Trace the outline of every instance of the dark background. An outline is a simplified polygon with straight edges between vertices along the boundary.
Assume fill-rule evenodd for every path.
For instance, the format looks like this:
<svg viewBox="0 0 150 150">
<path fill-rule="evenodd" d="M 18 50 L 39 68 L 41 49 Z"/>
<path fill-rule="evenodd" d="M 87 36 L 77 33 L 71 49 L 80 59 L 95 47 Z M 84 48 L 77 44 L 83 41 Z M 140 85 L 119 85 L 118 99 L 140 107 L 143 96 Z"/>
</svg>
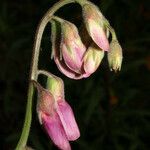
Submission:
<svg viewBox="0 0 150 150">
<path fill-rule="evenodd" d="M 80 139 L 71 144 L 73 150 L 150 150 L 150 61 L 150 35 L 150 22 L 149 0 L 93 0 L 94 3 L 97 4 L 103 13 L 109 20 L 111 24 L 115 29 L 119 40 L 122 46 L 124 58 L 121 72 L 116 74 L 109 71 L 106 57 L 97 71 L 87 79 L 75 81 L 67 78 L 58 71 L 54 63 L 50 61 L 50 54 L 51 50 L 50 43 L 50 27 L 48 26 L 44 35 L 42 44 L 41 61 L 40 66 L 63 78 L 65 82 L 65 92 L 66 98 L 72 107 L 74 111 L 81 133 Z M 30 64 L 34 37 L 37 25 L 44 14 L 57 0 L 1 0 L 0 5 L 0 131 L 0 139 L 1 143 L 0 150 L 10 150 L 14 149 L 20 136 L 24 118 L 26 105 L 28 81 Z M 33 119 L 28 145 L 38 150 L 55 150 L 55 147 L 48 138 L 38 121 L 35 108 L 36 102 L 36 98 L 34 101 Z M 77 5 L 69 5 L 60 10 L 58 14 L 71 21 L 77 24 L 81 23 L 81 8 Z"/>
</svg>

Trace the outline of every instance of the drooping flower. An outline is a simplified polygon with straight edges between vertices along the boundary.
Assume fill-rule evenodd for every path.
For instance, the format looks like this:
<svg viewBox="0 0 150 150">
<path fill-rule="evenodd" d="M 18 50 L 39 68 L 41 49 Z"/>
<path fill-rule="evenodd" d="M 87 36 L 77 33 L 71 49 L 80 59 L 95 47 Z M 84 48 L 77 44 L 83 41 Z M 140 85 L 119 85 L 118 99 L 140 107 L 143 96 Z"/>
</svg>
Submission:
<svg viewBox="0 0 150 150">
<path fill-rule="evenodd" d="M 94 44 L 90 45 L 90 46 L 86 51 L 86 49 L 82 42 L 77 29 L 75 25 L 69 22 L 64 20 L 65 21 L 61 24 L 62 30 L 62 36 L 60 50 L 56 47 L 55 46 L 54 55 L 54 59 L 59 70 L 68 77 L 73 79 L 77 79 L 86 78 L 90 76 L 98 67 L 103 57 L 103 53 L 101 49 Z M 62 58 L 60 58 L 60 53 L 62 56 Z M 55 44 L 53 43 L 52 43 L 53 45 Z"/>
<path fill-rule="evenodd" d="M 115 72 L 119 70 L 120 71 L 122 63 L 123 56 L 122 51 L 122 49 L 118 41 L 119 40 L 112 40 L 110 44 L 110 51 L 108 53 L 108 61 L 110 69 L 115 71 Z"/>
<path fill-rule="evenodd" d="M 83 61 L 82 63 L 81 70 L 80 74 L 78 74 L 75 72 L 74 72 L 67 67 L 63 60 L 57 59 L 59 58 L 55 59 L 55 61 L 60 71 L 65 75 L 70 78 L 75 79 L 80 79 L 89 77 L 90 75 L 96 71 L 100 64 L 102 60 L 104 55 L 104 51 L 103 51 L 98 47 L 96 46 L 98 45 L 91 45 L 85 53 L 83 57 Z"/>
<path fill-rule="evenodd" d="M 104 22 L 104 17 L 98 8 L 98 7 L 93 4 L 94 3 L 89 2 L 87 3 L 85 3 L 82 7 L 83 12 L 83 16 L 86 27 L 89 34 L 93 40 L 102 50 L 107 51 L 109 50 L 109 44 L 106 33 L 106 28 Z"/>
<path fill-rule="evenodd" d="M 71 145 L 70 147 L 69 141 L 73 141 L 79 138 L 80 134 L 74 115 L 72 110 L 69 104 L 65 101 L 64 96 L 63 82 L 60 78 L 56 77 L 52 77 L 48 81 L 47 88 L 49 89 L 44 89 L 41 85 L 34 81 L 34 85 L 37 87 L 38 91 L 38 98 L 37 111 L 40 123 L 43 125 L 49 136 L 57 147 L 62 150 L 71 150 Z"/>
<path fill-rule="evenodd" d="M 85 51 L 86 53 L 86 48 L 82 42 L 80 37 L 78 31 L 77 27 L 72 23 L 68 21 L 64 20 L 63 23 L 61 23 L 62 34 L 60 48 L 59 50 L 58 47 L 55 47 L 54 54 L 54 59 L 57 66 L 60 71 L 68 77 L 74 79 L 79 79 L 83 78 L 82 75 L 82 70 L 83 58 Z M 61 57 L 60 59 L 60 54 L 62 55 Z M 53 45 L 56 43 L 52 43 Z"/>
<path fill-rule="evenodd" d="M 86 50 L 86 48 L 82 42 L 77 29 L 75 25 L 73 23 L 66 21 L 64 21 L 61 26 L 62 28 L 62 33 L 61 48 L 62 54 L 66 65 L 72 70 L 77 73 L 80 73 L 81 71 L 82 62 L 83 56 Z"/>
<path fill-rule="evenodd" d="M 71 150 L 71 147 L 67 138 L 65 134 L 65 132 L 62 125 L 59 117 L 56 111 L 54 111 L 52 115 L 51 113 L 51 116 L 46 114 L 47 113 L 42 113 L 40 117 L 41 117 L 42 121 L 42 123 L 47 132 L 49 136 L 56 146 L 62 150 Z"/>
<path fill-rule="evenodd" d="M 84 61 L 84 66 L 83 66 L 86 73 L 85 75 L 89 76 L 90 75 L 94 72 L 96 71 L 96 70 L 99 66 L 104 56 L 104 51 L 100 49 L 97 45 L 93 43 L 94 44 L 90 44 L 92 45 L 90 46 L 85 54 L 83 61 Z"/>
</svg>

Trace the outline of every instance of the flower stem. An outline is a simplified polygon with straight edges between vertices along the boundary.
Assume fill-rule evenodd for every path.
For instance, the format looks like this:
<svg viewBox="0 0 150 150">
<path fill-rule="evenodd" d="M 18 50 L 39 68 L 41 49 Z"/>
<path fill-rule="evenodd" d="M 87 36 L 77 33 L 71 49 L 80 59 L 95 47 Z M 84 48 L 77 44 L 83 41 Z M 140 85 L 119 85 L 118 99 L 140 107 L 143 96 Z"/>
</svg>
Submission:
<svg viewBox="0 0 150 150">
<path fill-rule="evenodd" d="M 50 22 L 50 19 L 51 21 L 53 15 L 58 9 L 67 4 L 75 2 L 74 0 L 62 0 L 64 1 L 60 1 L 56 3 L 53 7 L 49 9 L 42 19 L 37 29 L 36 35 L 35 37 L 35 41 L 33 51 L 33 62 L 31 66 L 31 80 L 36 80 L 37 78 L 36 71 L 37 73 L 38 65 L 38 61 L 40 49 L 42 34 L 43 36 L 43 32 L 48 22 Z"/>
<path fill-rule="evenodd" d="M 63 0 L 58 2 L 51 8 L 50 8 L 41 20 L 36 32 L 35 37 L 33 51 L 33 55 L 31 64 L 30 79 L 30 80 L 34 80 L 37 81 L 38 75 L 38 65 L 40 49 L 42 37 L 44 30 L 47 24 L 51 19 L 51 18 L 56 11 L 63 6 L 67 4 L 75 2 L 75 0 Z M 25 148 L 28 138 L 30 130 L 32 118 L 32 103 L 34 91 L 33 83 L 29 81 L 28 95 L 27 102 L 26 110 L 25 119 L 23 127 L 21 136 L 15 150 L 23 150 Z"/>
<path fill-rule="evenodd" d="M 51 73 L 47 71 L 43 70 L 38 70 L 37 74 L 40 75 L 41 74 L 46 76 L 50 78 L 53 77 L 54 78 L 58 78 L 58 77 Z"/>
<path fill-rule="evenodd" d="M 114 28 L 113 30 L 113 26 L 112 28 L 109 22 L 105 17 L 104 20 L 103 20 L 106 27 L 108 28 L 112 35 L 112 40 L 117 40 L 117 38 Z"/>
</svg>

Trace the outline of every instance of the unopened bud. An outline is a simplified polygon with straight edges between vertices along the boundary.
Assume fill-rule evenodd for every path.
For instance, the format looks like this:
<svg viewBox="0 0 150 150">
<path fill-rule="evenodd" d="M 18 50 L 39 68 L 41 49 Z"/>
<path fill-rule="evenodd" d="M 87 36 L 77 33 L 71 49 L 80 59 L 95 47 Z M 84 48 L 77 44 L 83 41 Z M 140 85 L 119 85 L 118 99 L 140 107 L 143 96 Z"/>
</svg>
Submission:
<svg viewBox="0 0 150 150">
<path fill-rule="evenodd" d="M 56 100 L 61 98 L 64 99 L 64 84 L 61 78 L 54 76 L 56 77 L 48 77 L 47 80 L 47 88 L 54 97 L 55 99 Z"/>
<path fill-rule="evenodd" d="M 108 60 L 109 66 L 111 70 L 118 71 L 119 70 L 120 71 L 121 70 L 122 60 L 123 58 L 122 53 L 122 49 L 120 45 L 117 40 L 112 40 L 112 42 L 110 44 L 110 51 L 108 53 Z"/>
<path fill-rule="evenodd" d="M 96 70 L 99 66 L 104 56 L 104 51 L 100 49 L 97 45 L 93 44 L 88 48 L 88 49 L 86 53 L 85 54 L 83 62 L 84 60 L 84 69 L 86 73 L 87 74 L 89 75 L 96 71 Z"/>
<path fill-rule="evenodd" d="M 86 25 L 87 31 L 88 29 L 89 34 L 93 40 L 102 50 L 107 51 L 109 50 L 109 43 L 105 32 L 106 32 L 105 26 L 104 23 L 104 18 L 102 14 L 98 8 L 97 6 L 96 6 L 92 3 L 86 3 L 88 4 L 84 4 L 82 8 L 83 8 L 83 17 Z"/>
<path fill-rule="evenodd" d="M 42 87 L 38 82 L 34 81 L 32 81 L 35 87 L 37 88 L 38 92 L 38 97 L 37 106 L 37 110 L 39 121 L 42 125 L 43 121 L 42 123 L 42 117 L 43 113 L 45 113 L 49 115 L 52 115 L 54 112 L 54 106 L 55 100 L 53 95 L 47 90 Z"/>
<path fill-rule="evenodd" d="M 61 79 L 51 74 L 48 76 L 47 86 L 48 90 L 43 88 L 40 84 L 35 81 L 32 81 L 35 86 L 38 90 L 38 96 L 39 98 L 37 106 L 37 111 L 40 123 L 43 125 L 49 136 L 57 147 L 62 150 L 71 150 L 71 145 L 70 147 L 69 141 L 73 141 L 79 138 L 80 134 L 80 132 L 75 119 L 74 116 L 72 109 L 68 103 L 67 103 L 63 97 L 58 97 L 59 94 L 62 94 L 63 88 L 63 83 Z"/>
<path fill-rule="evenodd" d="M 62 36 L 61 47 L 62 55 L 66 65 L 73 71 L 77 72 L 75 73 L 79 73 L 81 72 L 82 60 L 84 54 L 86 50 L 86 49 L 83 43 L 82 42 L 78 32 L 77 28 L 74 24 L 67 21 L 64 21 L 62 24 Z"/>
</svg>

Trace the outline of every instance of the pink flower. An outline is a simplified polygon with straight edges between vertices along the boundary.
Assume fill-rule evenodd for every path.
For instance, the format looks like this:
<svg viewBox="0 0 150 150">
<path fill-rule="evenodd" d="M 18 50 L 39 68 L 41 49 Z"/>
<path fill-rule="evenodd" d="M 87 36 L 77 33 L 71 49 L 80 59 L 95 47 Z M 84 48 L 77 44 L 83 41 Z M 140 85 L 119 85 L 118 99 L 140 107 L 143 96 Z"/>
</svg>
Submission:
<svg viewBox="0 0 150 150">
<path fill-rule="evenodd" d="M 79 73 L 81 72 L 82 60 L 83 57 L 86 50 L 86 49 L 80 38 L 78 31 L 76 27 L 73 23 L 66 21 L 65 20 L 63 24 L 62 22 L 62 36 L 61 47 L 62 55 L 64 59 L 65 63 L 68 67 L 69 68 L 74 71 L 74 72 Z"/>
<path fill-rule="evenodd" d="M 96 71 L 100 64 L 104 56 L 104 51 L 103 51 L 94 43 L 95 44 L 91 44 L 88 49 L 85 55 L 83 61 L 84 59 L 84 66 L 83 66 L 86 73 L 86 75 L 90 75 Z"/>
<path fill-rule="evenodd" d="M 72 23 L 64 20 L 65 21 L 61 24 L 62 30 L 62 37 L 61 41 L 60 50 L 57 48 L 55 48 L 54 55 L 54 59 L 57 66 L 60 71 L 68 77 L 74 79 L 79 79 L 83 78 L 82 74 L 83 70 L 82 72 L 83 57 L 85 52 L 86 52 L 86 48 L 82 42 L 80 37 L 76 26 Z M 60 58 L 60 54 L 62 54 L 62 59 Z M 52 43 L 53 45 L 55 44 L 53 43 Z"/>
<path fill-rule="evenodd" d="M 55 46 L 54 55 L 54 59 L 57 66 L 60 71 L 68 77 L 73 79 L 77 79 L 86 78 L 90 76 L 98 67 L 103 57 L 102 56 L 103 53 L 101 49 L 100 48 L 96 48 L 96 50 L 92 47 L 89 47 L 87 51 L 81 40 L 77 29 L 75 25 L 67 21 L 64 21 L 62 24 L 62 38 L 61 42 L 60 51 Z M 62 56 L 62 58 L 60 58 L 60 53 Z M 96 55 L 98 55 L 96 57 L 92 57 Z"/>
<path fill-rule="evenodd" d="M 50 78 L 52 79 L 48 82 L 52 84 L 50 88 L 49 86 L 49 90 L 44 89 L 41 85 L 34 81 L 34 85 L 37 87 L 38 91 L 38 98 L 37 111 L 40 123 L 43 125 L 49 136 L 57 147 L 62 150 L 71 150 L 71 145 L 70 147 L 69 141 L 73 141 L 79 138 L 80 137 L 80 133 L 74 116 L 73 112 L 70 106 L 64 99 L 63 91 L 62 91 L 59 90 L 62 89 L 63 85 L 57 89 L 57 87 L 56 85 L 58 85 L 59 86 L 62 81 L 60 78 L 55 78 L 57 77 L 54 78 Z M 60 94 L 58 97 L 59 92 L 57 91 L 61 91 L 60 92 Z M 57 84 L 58 83 L 55 84 L 55 82 L 60 82 Z M 56 89 L 54 90 L 53 91 L 54 88 L 55 87 Z M 53 87 L 53 83 L 54 85 L 54 87 Z"/>
<path fill-rule="evenodd" d="M 56 146 L 62 150 L 71 150 L 71 148 L 69 142 L 67 138 L 64 130 L 58 115 L 57 112 L 53 112 L 53 114 L 51 116 L 46 114 L 47 113 L 43 113 L 41 114 L 42 122 L 42 123 L 47 132 L 49 136 Z"/>
<path fill-rule="evenodd" d="M 62 30 L 62 37 L 61 41 L 60 50 L 54 46 L 55 44 L 56 43 L 52 43 L 55 49 L 54 50 L 54 59 L 57 66 L 60 71 L 68 77 L 74 79 L 79 79 L 83 78 L 83 72 L 82 68 L 84 52 L 85 54 L 86 50 L 86 49 L 80 38 L 77 27 L 72 23 L 68 21 L 64 20 L 65 21 L 61 24 Z M 62 60 L 60 57 L 61 53 L 62 55 Z"/>
<path fill-rule="evenodd" d="M 93 4 L 89 2 L 85 4 L 84 4 L 82 8 L 83 8 L 83 16 L 86 26 L 87 30 L 89 34 L 93 40 L 102 50 L 107 51 L 109 50 L 109 43 L 105 32 L 106 30 L 104 24 L 104 17 L 98 8 L 98 7 Z"/>
<path fill-rule="evenodd" d="M 79 138 L 80 134 L 78 127 L 75 120 L 73 112 L 70 106 L 67 102 L 63 100 L 59 100 L 57 104 L 58 104 L 57 111 L 57 112 L 59 116 L 65 131 L 67 138 L 69 141 L 73 141 Z"/>
</svg>

